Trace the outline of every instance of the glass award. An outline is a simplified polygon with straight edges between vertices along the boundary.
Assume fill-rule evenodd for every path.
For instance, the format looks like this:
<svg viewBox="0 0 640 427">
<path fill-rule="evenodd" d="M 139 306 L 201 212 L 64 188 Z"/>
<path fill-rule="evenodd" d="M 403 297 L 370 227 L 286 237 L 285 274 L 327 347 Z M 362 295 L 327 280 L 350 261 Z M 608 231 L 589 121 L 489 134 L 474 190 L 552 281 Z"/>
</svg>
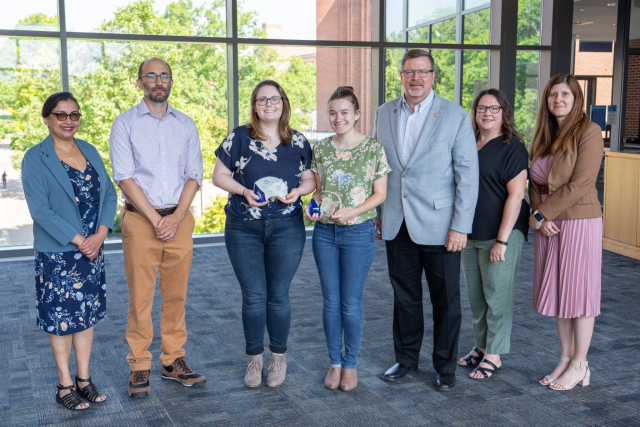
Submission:
<svg viewBox="0 0 640 427">
<path fill-rule="evenodd" d="M 311 200 L 309 204 L 309 214 L 312 215 L 316 214 L 320 214 L 320 208 L 313 197 Z"/>
<path fill-rule="evenodd" d="M 286 199 L 288 192 L 288 187 L 286 182 L 279 178 L 273 177 L 265 177 L 255 182 L 254 187 L 254 193 L 262 198 L 259 203 L 279 197 Z"/>
</svg>

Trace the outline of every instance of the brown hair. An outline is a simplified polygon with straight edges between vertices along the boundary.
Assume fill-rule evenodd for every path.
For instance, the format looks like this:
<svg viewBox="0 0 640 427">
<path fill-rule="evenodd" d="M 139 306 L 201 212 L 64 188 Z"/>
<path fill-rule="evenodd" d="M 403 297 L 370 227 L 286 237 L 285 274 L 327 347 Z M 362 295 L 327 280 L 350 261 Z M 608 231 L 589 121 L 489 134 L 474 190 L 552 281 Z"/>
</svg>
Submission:
<svg viewBox="0 0 640 427">
<path fill-rule="evenodd" d="M 354 88 L 351 86 L 339 86 L 330 96 L 326 106 L 328 106 L 331 101 L 339 99 L 348 99 L 354 106 L 354 111 L 356 112 L 360 110 L 359 102 L 357 97 L 354 92 Z"/>
<path fill-rule="evenodd" d="M 589 120 L 584 110 L 584 97 L 580 86 L 576 78 L 570 74 L 557 74 L 548 81 L 542 94 L 538 111 L 534 133 L 529 153 L 531 159 L 537 154 L 541 156 L 554 155 L 560 152 L 566 151 L 579 134 L 588 126 Z M 561 125 L 559 125 L 554 115 L 549 111 L 548 104 L 548 100 L 552 87 L 565 82 L 569 87 L 574 97 L 574 103 L 572 109 Z"/>
<path fill-rule="evenodd" d="M 256 104 L 257 94 L 260 89 L 265 86 L 271 86 L 277 89 L 282 98 L 283 108 L 278 127 L 281 143 L 286 146 L 291 142 L 293 134 L 292 130 L 289 125 L 291 110 L 289 101 L 283 88 L 276 82 L 272 80 L 263 80 L 254 87 L 251 96 L 251 116 L 250 121 L 245 125 L 250 132 L 252 138 L 262 140 L 266 139 L 266 135 L 262 131 L 256 109 Z"/>
<path fill-rule="evenodd" d="M 416 58 L 423 57 L 427 57 L 430 61 L 432 70 L 436 69 L 435 68 L 434 58 L 432 57 L 431 53 L 425 50 L 421 49 L 411 49 L 406 51 L 402 58 L 401 63 L 401 71 L 403 70 L 404 64 L 406 60 Z"/>
<path fill-rule="evenodd" d="M 513 110 L 504 93 L 497 89 L 492 88 L 479 92 L 476 96 L 472 104 L 472 110 L 471 119 L 474 132 L 477 140 L 480 132 L 476 119 L 476 109 L 481 98 L 486 95 L 492 95 L 497 99 L 502 111 L 502 122 L 503 142 L 509 143 L 510 138 L 514 136 L 523 143 L 521 135 L 516 131 Z"/>
</svg>

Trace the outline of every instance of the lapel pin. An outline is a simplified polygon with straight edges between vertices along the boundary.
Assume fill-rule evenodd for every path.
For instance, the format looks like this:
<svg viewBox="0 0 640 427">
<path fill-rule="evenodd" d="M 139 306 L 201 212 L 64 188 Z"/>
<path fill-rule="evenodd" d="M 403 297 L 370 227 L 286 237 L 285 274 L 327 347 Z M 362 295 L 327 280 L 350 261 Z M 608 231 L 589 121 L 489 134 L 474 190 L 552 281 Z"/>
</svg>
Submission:
<svg viewBox="0 0 640 427">
<path fill-rule="evenodd" d="M 435 115 L 434 113 L 434 117 L 438 117 L 438 116 L 437 112 Z"/>
<path fill-rule="evenodd" d="M 394 113 L 397 113 L 397 109 L 394 109 Z"/>
</svg>

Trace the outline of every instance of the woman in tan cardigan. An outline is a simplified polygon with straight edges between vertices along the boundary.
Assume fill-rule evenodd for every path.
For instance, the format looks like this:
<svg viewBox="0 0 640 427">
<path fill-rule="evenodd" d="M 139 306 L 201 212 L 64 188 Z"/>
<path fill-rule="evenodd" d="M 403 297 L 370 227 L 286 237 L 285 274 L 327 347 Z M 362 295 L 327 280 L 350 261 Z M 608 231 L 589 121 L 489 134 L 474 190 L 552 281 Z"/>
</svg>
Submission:
<svg viewBox="0 0 640 427">
<path fill-rule="evenodd" d="M 532 161 L 529 191 L 532 211 L 529 224 L 535 229 L 534 278 L 533 306 L 535 310 L 546 316 L 555 316 L 561 348 L 561 361 L 553 372 L 542 379 L 540 383 L 554 390 L 570 390 L 577 384 L 585 386 L 589 385 L 590 373 L 586 359 L 593 331 L 595 316 L 600 314 L 601 267 L 602 257 L 602 212 L 595 185 L 604 150 L 600 126 L 589 121 L 584 111 L 584 97 L 575 76 L 568 74 L 558 74 L 548 82 L 542 96 L 533 139 L 530 149 L 530 157 Z"/>
</svg>

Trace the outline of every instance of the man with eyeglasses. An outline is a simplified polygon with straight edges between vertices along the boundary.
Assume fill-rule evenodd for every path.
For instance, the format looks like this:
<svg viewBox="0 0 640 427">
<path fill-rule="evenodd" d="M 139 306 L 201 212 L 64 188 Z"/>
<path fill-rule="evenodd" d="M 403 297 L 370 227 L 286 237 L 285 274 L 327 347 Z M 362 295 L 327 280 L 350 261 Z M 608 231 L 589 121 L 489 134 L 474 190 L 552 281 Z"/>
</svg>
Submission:
<svg viewBox="0 0 640 427">
<path fill-rule="evenodd" d="M 469 116 L 463 108 L 436 95 L 432 88 L 435 77 L 434 59 L 429 52 L 418 49 L 410 49 L 404 55 L 401 62 L 401 79 L 404 95 L 380 106 L 376 111 L 374 136 L 384 145 L 392 171 L 388 176 L 387 198 L 380 210 L 380 218 L 373 219 L 378 231 L 377 238 L 386 240 L 389 275 L 394 292 L 394 308 L 393 331 L 396 363 L 383 376 L 386 381 L 396 381 L 417 368 L 424 332 L 422 275 L 424 270 L 433 309 L 433 351 L 432 362 L 437 374 L 435 384 L 436 390 L 447 391 L 454 387 L 459 334 L 461 323 L 460 290 L 460 273 L 461 251 L 471 230 L 478 193 L 478 160 L 475 139 Z"/>
<path fill-rule="evenodd" d="M 194 220 L 189 208 L 202 182 L 203 164 L 197 127 L 191 118 L 175 109 L 167 102 L 173 83 L 171 68 L 163 59 L 151 58 L 141 63 L 138 72 L 137 84 L 144 94 L 142 101 L 116 118 L 111 128 L 110 143 L 113 178 L 123 192 L 126 211 L 122 220 L 122 239 L 125 271 L 129 290 L 129 310 L 126 335 L 130 350 L 127 358 L 131 371 L 128 392 L 131 397 L 147 397 L 150 391 L 149 380 L 152 355 L 148 350 L 153 338 L 153 328 L 151 314 L 157 275 L 160 270 L 159 288 L 162 294 L 161 341 L 162 378 L 175 380 L 186 386 L 200 387 L 206 383 L 205 377 L 193 371 L 184 360 L 186 339 L 185 306 L 188 278 L 192 261 Z"/>
</svg>

